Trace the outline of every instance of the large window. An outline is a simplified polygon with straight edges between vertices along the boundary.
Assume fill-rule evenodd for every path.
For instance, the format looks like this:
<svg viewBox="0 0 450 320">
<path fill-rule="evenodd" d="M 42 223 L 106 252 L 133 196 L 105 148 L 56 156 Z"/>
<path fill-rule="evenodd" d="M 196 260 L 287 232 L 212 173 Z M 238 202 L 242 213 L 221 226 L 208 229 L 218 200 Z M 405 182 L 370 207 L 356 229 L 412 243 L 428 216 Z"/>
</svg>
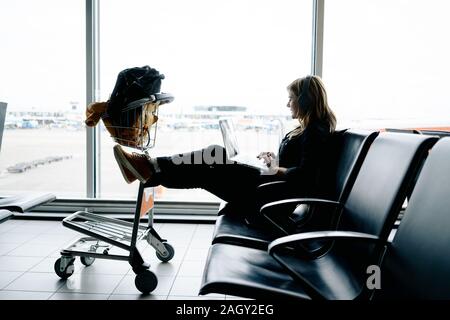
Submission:
<svg viewBox="0 0 450 320">
<path fill-rule="evenodd" d="M 8 103 L 6 120 L 0 157 L 0 191 L 1 195 L 39 191 L 53 192 L 60 197 L 86 197 L 86 169 L 85 165 L 86 141 L 83 120 L 85 102 L 85 1 L 32 0 L 0 1 L 0 100 Z"/>
<path fill-rule="evenodd" d="M 241 149 L 255 153 L 277 149 L 279 137 L 279 119 L 288 119 L 286 86 L 293 80 L 311 71 L 312 1 L 289 0 L 281 2 L 244 0 L 221 1 L 201 0 L 186 1 L 180 0 L 157 1 L 135 0 L 125 1 L 109 0 L 100 3 L 100 79 L 102 100 L 107 100 L 113 88 L 118 72 L 129 67 L 148 65 L 157 69 L 166 76 L 162 86 L 163 91 L 172 93 L 175 97 L 175 102 L 161 107 L 156 146 L 149 151 L 152 156 L 169 155 L 201 148 L 211 144 L 223 144 L 217 121 L 222 117 L 234 117 Z M 102 129 L 101 150 L 101 197 L 135 197 L 137 185 L 126 185 L 115 162 L 112 152 L 113 140 Z M 158 188 L 157 193 L 159 199 L 188 201 L 193 200 L 218 200 L 207 193 L 196 190 L 174 190 Z"/>
<path fill-rule="evenodd" d="M 387 0 L 375 1 L 343 0 L 339 1 L 326 1 L 325 8 L 324 54 L 323 77 L 329 92 L 330 104 L 336 111 L 341 126 L 378 128 L 391 127 L 403 128 L 414 127 L 450 127 L 450 93 L 448 89 L 450 69 L 450 43 L 448 39 L 450 3 L 444 0 L 420 1 Z"/>
<path fill-rule="evenodd" d="M 149 151 L 153 157 L 190 151 L 214 144 L 223 144 L 217 121 L 221 118 L 234 118 L 240 147 L 250 154 L 277 149 L 282 129 L 286 132 L 292 124 L 286 104 L 286 86 L 294 79 L 311 72 L 311 58 L 313 1 L 286 0 L 281 2 L 248 0 L 163 0 L 99 1 L 99 58 L 91 68 L 99 70 L 100 90 L 94 95 L 104 102 L 109 98 L 119 72 L 128 67 L 150 65 L 166 75 L 161 90 L 175 95 L 175 101 L 160 108 L 156 146 Z M 86 5 L 88 0 L 19 0 L 0 2 L 0 100 L 9 103 L 0 155 L 0 195 L 38 191 L 54 192 L 59 198 L 85 198 L 87 174 L 95 171 L 86 169 L 86 132 L 84 124 L 86 101 Z M 450 44 L 447 40 L 450 21 L 447 16 L 450 6 L 447 0 L 416 1 L 394 0 L 365 1 L 343 0 L 325 2 L 322 75 L 328 92 L 330 105 L 336 111 L 339 127 L 405 128 L 450 127 L 450 94 L 447 87 L 450 70 Z M 95 182 L 100 192 L 95 195 L 102 198 L 135 199 L 138 184 L 127 185 L 123 180 L 112 153 L 113 141 L 104 127 L 100 127 L 100 181 Z M 209 194 L 199 190 L 172 190 L 159 187 L 156 192 L 159 200 L 184 201 L 217 201 Z"/>
</svg>

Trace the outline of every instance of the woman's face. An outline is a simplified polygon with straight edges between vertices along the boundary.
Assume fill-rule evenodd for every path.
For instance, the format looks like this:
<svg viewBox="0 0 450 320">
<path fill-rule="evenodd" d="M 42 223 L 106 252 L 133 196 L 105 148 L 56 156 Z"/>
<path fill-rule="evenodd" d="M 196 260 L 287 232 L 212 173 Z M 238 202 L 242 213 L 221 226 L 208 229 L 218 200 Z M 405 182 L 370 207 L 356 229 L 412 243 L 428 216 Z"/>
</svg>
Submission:
<svg viewBox="0 0 450 320">
<path fill-rule="evenodd" d="M 297 99 L 295 95 L 291 92 L 288 92 L 288 99 L 287 107 L 290 108 L 292 118 L 295 119 L 299 117 L 298 111 L 299 111 Z"/>
</svg>

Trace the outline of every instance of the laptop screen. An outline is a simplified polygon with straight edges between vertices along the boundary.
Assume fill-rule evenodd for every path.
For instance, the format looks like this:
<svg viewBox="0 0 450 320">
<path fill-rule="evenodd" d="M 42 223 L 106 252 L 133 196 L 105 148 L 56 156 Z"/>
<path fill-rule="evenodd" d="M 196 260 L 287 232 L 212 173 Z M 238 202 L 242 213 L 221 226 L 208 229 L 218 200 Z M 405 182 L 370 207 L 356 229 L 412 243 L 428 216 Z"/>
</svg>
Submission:
<svg viewBox="0 0 450 320">
<path fill-rule="evenodd" d="M 234 129 L 234 127 L 233 123 L 231 119 L 221 119 L 223 120 L 219 120 L 219 127 L 220 127 L 224 143 L 224 145 L 227 155 L 228 158 L 231 158 L 235 156 L 239 153 L 239 150 L 237 140 Z"/>
</svg>

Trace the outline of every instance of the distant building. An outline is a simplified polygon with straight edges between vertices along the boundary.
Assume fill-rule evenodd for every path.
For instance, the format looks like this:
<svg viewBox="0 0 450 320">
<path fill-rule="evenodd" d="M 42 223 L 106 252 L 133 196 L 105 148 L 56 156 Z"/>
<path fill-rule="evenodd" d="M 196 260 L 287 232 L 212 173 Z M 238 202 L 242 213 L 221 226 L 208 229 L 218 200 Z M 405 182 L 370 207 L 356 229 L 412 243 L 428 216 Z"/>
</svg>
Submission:
<svg viewBox="0 0 450 320">
<path fill-rule="evenodd" d="M 247 107 L 241 106 L 194 106 L 193 108 L 195 112 L 205 112 L 230 113 L 234 113 L 239 112 L 243 113 L 247 111 Z"/>
<path fill-rule="evenodd" d="M 7 112 L 5 128 L 36 128 L 44 126 L 49 126 L 61 128 L 67 127 L 80 128 L 83 126 L 84 116 L 83 110 L 80 110 L 78 102 L 70 102 L 70 104 L 57 110 L 45 110 L 34 107 L 30 107 L 26 108 L 22 107 L 11 109 Z"/>
</svg>

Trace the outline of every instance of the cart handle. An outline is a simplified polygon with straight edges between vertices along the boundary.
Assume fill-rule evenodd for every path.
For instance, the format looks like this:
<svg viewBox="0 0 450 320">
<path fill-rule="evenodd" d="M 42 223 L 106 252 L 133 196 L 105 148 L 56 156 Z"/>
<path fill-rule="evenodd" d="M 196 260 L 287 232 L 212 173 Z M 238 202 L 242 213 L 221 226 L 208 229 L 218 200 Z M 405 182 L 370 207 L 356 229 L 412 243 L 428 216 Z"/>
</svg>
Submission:
<svg viewBox="0 0 450 320">
<path fill-rule="evenodd" d="M 141 107 L 143 104 L 160 101 L 162 105 L 163 104 L 173 102 L 174 98 L 171 94 L 165 93 L 156 93 L 147 98 L 144 98 L 130 102 L 123 110 L 122 108 L 122 112 L 126 112 Z"/>
</svg>

